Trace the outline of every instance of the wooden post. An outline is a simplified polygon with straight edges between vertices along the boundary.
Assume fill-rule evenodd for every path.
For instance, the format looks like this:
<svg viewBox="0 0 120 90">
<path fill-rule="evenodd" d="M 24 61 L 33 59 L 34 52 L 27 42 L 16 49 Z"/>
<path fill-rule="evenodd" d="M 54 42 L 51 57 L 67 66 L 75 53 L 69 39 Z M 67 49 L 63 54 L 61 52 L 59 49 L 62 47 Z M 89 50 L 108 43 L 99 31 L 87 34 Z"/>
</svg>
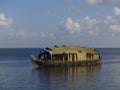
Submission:
<svg viewBox="0 0 120 90">
<path fill-rule="evenodd" d="M 69 53 L 67 54 L 67 58 L 68 60 L 66 61 L 69 61 Z"/>
<path fill-rule="evenodd" d="M 74 61 L 76 61 L 76 53 L 74 53 Z"/>
<path fill-rule="evenodd" d="M 65 58 L 65 54 L 63 54 L 63 62 Z"/>
<path fill-rule="evenodd" d="M 76 52 L 76 61 L 78 61 L 77 54 Z"/>
</svg>

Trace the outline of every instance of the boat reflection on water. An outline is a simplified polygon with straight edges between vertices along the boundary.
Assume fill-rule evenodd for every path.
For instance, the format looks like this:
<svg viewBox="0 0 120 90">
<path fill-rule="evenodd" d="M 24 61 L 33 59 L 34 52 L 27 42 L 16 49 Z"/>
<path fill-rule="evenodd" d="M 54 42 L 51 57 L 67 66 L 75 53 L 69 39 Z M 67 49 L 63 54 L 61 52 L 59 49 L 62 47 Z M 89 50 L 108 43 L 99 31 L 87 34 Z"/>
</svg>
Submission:
<svg viewBox="0 0 120 90">
<path fill-rule="evenodd" d="M 61 67 L 45 68 L 34 68 L 32 71 L 32 78 L 34 82 L 34 84 L 39 82 L 41 88 L 46 88 L 46 86 L 48 90 L 49 89 L 58 88 L 64 90 L 69 89 L 82 88 L 80 89 L 84 88 L 88 89 L 89 88 L 89 84 L 92 84 L 93 81 L 95 85 L 95 82 L 99 79 L 100 65 L 95 65 L 93 66 L 88 66 L 72 67 Z M 87 88 L 86 86 L 87 84 Z"/>
</svg>

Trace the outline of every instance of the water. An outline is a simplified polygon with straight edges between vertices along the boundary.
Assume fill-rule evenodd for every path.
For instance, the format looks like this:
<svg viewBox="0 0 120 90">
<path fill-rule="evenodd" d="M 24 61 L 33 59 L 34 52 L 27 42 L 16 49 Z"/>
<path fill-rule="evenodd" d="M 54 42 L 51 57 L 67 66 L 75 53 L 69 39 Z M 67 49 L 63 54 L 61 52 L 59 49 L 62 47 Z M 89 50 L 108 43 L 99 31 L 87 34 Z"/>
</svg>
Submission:
<svg viewBox="0 0 120 90">
<path fill-rule="evenodd" d="M 101 65 L 93 66 L 72 67 L 66 68 L 44 68 L 38 69 L 40 68 L 34 68 L 29 59 L 29 55 L 32 54 L 33 54 L 37 57 L 38 52 L 39 54 L 39 49 L 0 49 L 0 90 L 120 90 L 120 49 L 118 48 L 100 48 L 102 49 L 97 49 L 99 52 L 103 57 L 103 59 Z"/>
</svg>

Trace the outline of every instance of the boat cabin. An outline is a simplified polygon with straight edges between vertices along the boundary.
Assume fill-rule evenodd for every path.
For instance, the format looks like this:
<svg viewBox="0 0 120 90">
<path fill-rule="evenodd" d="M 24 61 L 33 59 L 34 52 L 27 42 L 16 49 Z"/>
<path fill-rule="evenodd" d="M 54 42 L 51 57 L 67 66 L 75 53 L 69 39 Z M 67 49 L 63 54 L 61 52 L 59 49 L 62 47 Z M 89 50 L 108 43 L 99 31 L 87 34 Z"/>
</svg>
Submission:
<svg viewBox="0 0 120 90">
<path fill-rule="evenodd" d="M 98 60 L 100 59 L 100 55 L 98 53 L 95 48 L 82 47 L 78 46 L 66 46 L 62 45 L 64 46 L 56 46 L 49 48 L 48 47 L 44 49 L 41 49 L 39 54 L 38 56 L 38 60 L 42 60 L 49 61 L 47 60 L 54 61 L 81 61 L 85 60 L 87 61 Z"/>
</svg>

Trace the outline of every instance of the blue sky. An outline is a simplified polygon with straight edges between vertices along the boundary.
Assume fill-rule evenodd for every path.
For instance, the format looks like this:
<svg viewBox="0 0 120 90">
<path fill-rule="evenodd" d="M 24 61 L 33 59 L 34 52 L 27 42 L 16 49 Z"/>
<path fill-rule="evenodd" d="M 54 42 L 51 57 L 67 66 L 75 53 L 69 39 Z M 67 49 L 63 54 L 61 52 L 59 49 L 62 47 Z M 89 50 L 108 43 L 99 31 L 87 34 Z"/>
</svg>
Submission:
<svg viewBox="0 0 120 90">
<path fill-rule="evenodd" d="M 51 46 L 56 45 L 77 45 L 95 47 L 120 47 L 120 39 L 119 41 L 120 35 L 120 0 L 11 0 L 13 1 L 7 0 L 0 0 L 0 48 L 35 48 Z"/>
</svg>

